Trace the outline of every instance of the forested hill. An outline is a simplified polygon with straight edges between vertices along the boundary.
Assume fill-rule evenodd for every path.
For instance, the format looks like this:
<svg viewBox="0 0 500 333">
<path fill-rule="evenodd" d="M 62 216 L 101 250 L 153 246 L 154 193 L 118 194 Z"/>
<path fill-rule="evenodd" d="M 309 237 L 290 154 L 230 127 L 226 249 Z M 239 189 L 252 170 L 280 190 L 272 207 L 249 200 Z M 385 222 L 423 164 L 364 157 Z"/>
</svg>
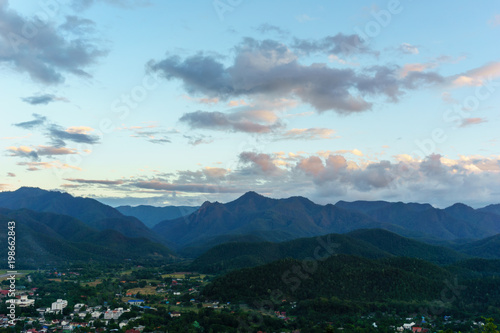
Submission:
<svg viewBox="0 0 500 333">
<path fill-rule="evenodd" d="M 449 264 L 466 258 L 469 256 L 444 247 L 430 245 L 406 238 L 382 229 L 354 231 L 348 234 L 332 234 L 324 236 L 298 239 L 281 243 L 261 242 L 232 242 L 219 245 L 214 247 L 203 254 L 192 263 L 191 269 L 207 273 L 219 273 L 225 271 L 248 267 L 252 267 L 268 263 L 275 260 L 287 258 L 304 259 L 319 254 L 324 255 L 328 253 L 324 246 L 329 246 L 332 254 L 348 254 L 368 258 L 377 258 L 403 256 L 423 259 L 438 264 Z"/>
</svg>

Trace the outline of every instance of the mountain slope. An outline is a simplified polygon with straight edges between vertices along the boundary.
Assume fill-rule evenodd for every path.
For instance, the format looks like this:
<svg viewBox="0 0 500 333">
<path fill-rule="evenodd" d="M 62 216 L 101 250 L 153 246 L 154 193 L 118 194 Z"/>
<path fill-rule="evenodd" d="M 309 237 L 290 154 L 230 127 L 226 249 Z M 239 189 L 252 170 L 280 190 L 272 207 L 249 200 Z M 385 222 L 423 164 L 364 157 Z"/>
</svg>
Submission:
<svg viewBox="0 0 500 333">
<path fill-rule="evenodd" d="M 357 240 L 345 235 L 335 234 L 331 234 L 324 236 L 320 236 L 312 238 L 302 238 L 280 243 L 262 242 L 249 242 L 245 243 L 235 242 L 221 244 L 214 247 L 193 261 L 191 269 L 206 273 L 218 273 L 222 271 L 238 269 L 248 267 L 252 267 L 264 264 L 280 259 L 289 258 L 300 259 L 323 258 L 335 254 L 346 254 L 355 255 L 368 258 L 379 258 L 392 256 L 391 254 L 381 250 L 363 241 Z"/>
<path fill-rule="evenodd" d="M 335 255 L 323 261 L 319 261 L 309 267 L 304 265 L 301 261 L 293 259 L 282 259 L 262 266 L 234 271 L 216 279 L 204 289 L 204 293 L 206 297 L 223 301 L 243 300 L 249 302 L 260 299 L 269 299 L 269 291 L 278 290 L 283 293 L 283 298 L 291 300 L 302 300 L 320 297 L 336 297 L 341 299 L 356 300 L 382 301 L 392 299 L 409 301 L 431 299 L 440 293 L 443 287 L 443 279 L 449 278 L 451 274 L 444 269 L 421 260 L 405 258 L 404 260 L 374 260 L 346 255 Z"/>
<path fill-rule="evenodd" d="M 461 246 L 456 249 L 469 255 L 489 259 L 500 259 L 500 234 L 490 237 L 477 241 L 464 244 L 460 245 Z"/>
<path fill-rule="evenodd" d="M 7 221 L 15 221 L 16 241 L 16 260 L 19 265 L 35 267 L 42 264 L 64 261 L 85 260 L 96 260 L 100 261 L 121 260 L 129 258 L 172 258 L 173 254 L 169 249 L 162 245 L 151 241 L 145 238 L 129 238 L 114 230 L 106 230 L 100 231 L 90 227 L 82 222 L 69 216 L 50 213 L 36 212 L 25 209 L 17 210 L 12 210 L 0 208 L 0 246 L 7 246 Z"/>
<path fill-rule="evenodd" d="M 468 258 L 468 255 L 458 252 L 446 247 L 433 245 L 428 244 L 404 237 L 398 235 L 389 231 L 380 229 L 372 229 L 368 230 L 357 230 L 349 233 L 346 235 L 355 239 L 363 241 L 372 245 L 379 250 L 387 252 L 396 257 L 410 257 L 425 260 L 437 264 L 447 264 Z"/>
<path fill-rule="evenodd" d="M 135 207 L 129 206 L 121 206 L 114 208 L 124 215 L 129 216 L 135 217 L 141 221 L 147 226 L 151 228 L 160 222 L 166 220 L 170 220 L 189 215 L 198 209 L 200 207 L 186 206 L 172 206 L 158 207 L 146 205 L 140 205 Z"/>
<path fill-rule="evenodd" d="M 110 229 L 118 231 L 129 237 L 144 237 L 156 241 L 162 241 L 162 239 L 156 235 L 140 221 L 136 217 L 125 216 L 115 209 L 101 203 L 96 200 L 88 198 L 74 197 L 69 194 L 56 191 L 48 191 L 37 188 L 21 187 L 20 189 L 10 192 L 0 192 L 0 207 L 11 209 L 20 209 L 24 208 L 40 212 L 50 212 L 74 217 L 90 226 L 100 230 Z"/>
<path fill-rule="evenodd" d="M 500 291 L 497 286 L 500 274 L 498 261 L 470 260 L 447 267 L 440 267 L 419 259 L 399 257 L 376 259 L 370 259 L 344 255 L 334 255 L 323 261 L 307 262 L 294 259 L 281 259 L 262 266 L 237 270 L 216 278 L 204 288 L 202 295 L 208 300 L 217 300 L 223 302 L 243 302 L 260 311 L 279 308 L 281 304 L 293 303 L 292 307 L 287 309 L 287 314 L 292 316 L 315 312 L 318 317 L 327 320 L 333 316 L 341 314 L 364 314 L 376 311 L 396 310 L 405 313 L 417 313 L 423 315 L 446 313 L 457 315 L 464 312 L 475 315 L 493 314 L 500 305 Z"/>
<path fill-rule="evenodd" d="M 333 234 L 311 238 L 303 238 L 280 243 L 260 242 L 234 242 L 221 244 L 212 248 L 193 261 L 190 269 L 206 273 L 217 273 L 224 271 L 256 266 L 268 263 L 279 259 L 290 258 L 298 259 L 313 258 L 317 255 L 324 256 L 326 252 L 324 244 L 331 244 L 331 254 L 345 254 L 368 258 L 410 257 L 425 260 L 437 264 L 448 264 L 469 258 L 469 256 L 444 247 L 430 245 L 406 238 L 382 229 L 357 230 L 346 234 Z"/>
</svg>

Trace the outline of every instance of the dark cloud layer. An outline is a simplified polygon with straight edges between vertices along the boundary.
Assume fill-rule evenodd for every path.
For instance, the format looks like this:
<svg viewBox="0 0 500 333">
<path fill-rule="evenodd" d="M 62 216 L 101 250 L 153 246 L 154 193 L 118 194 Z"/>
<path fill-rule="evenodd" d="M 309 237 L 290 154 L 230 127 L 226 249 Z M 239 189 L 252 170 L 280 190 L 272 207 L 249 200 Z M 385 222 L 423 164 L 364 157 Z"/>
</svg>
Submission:
<svg viewBox="0 0 500 333">
<path fill-rule="evenodd" d="M 320 40 L 302 39 L 295 38 L 291 48 L 300 54 L 308 55 L 316 53 L 324 53 L 330 55 L 336 55 L 349 56 L 355 54 L 368 54 L 378 56 L 379 52 L 372 50 L 357 34 L 347 35 L 340 33 L 334 36 L 328 36 Z"/>
<path fill-rule="evenodd" d="M 66 141 L 70 141 L 78 143 L 93 144 L 99 143 L 99 137 L 97 136 L 88 134 L 83 132 L 66 130 L 59 125 L 49 122 L 46 117 L 39 114 L 34 113 L 33 116 L 35 119 L 28 121 L 14 124 L 14 126 L 20 127 L 26 129 L 32 129 L 37 128 L 41 129 L 50 140 L 51 144 L 55 147 L 61 148 L 66 146 Z"/>
<path fill-rule="evenodd" d="M 399 66 L 379 66 L 361 69 L 357 71 L 350 69 L 341 69 L 329 67 L 325 64 L 316 63 L 309 65 L 302 65 L 298 60 L 298 56 L 283 44 L 272 40 L 257 41 L 247 37 L 243 43 L 236 47 L 236 54 L 233 64 L 227 67 L 216 58 L 202 53 L 183 59 L 177 56 L 170 56 L 160 61 L 150 61 L 147 66 L 151 71 L 158 72 L 168 80 L 178 79 L 182 81 L 187 92 L 191 94 L 197 94 L 224 99 L 243 96 L 263 96 L 271 99 L 289 97 L 297 97 L 303 102 L 311 105 L 319 112 L 331 110 L 341 113 L 348 113 L 364 111 L 372 109 L 372 102 L 365 98 L 369 97 L 385 97 L 390 101 L 395 102 L 408 90 L 431 84 L 443 82 L 443 78 L 435 72 L 413 72 L 402 78 Z M 209 114 L 197 113 L 186 118 L 186 121 L 195 122 L 191 117 L 206 117 L 208 121 L 219 123 L 223 127 L 226 121 L 222 115 L 214 113 Z"/>
<path fill-rule="evenodd" d="M 28 121 L 14 124 L 14 126 L 20 127 L 26 129 L 32 129 L 39 126 L 44 124 L 47 120 L 47 118 L 46 117 L 35 113 L 31 115 L 36 119 L 34 119 L 30 121 Z"/>
<path fill-rule="evenodd" d="M 91 77 L 86 69 L 107 53 L 92 39 L 82 34 L 82 25 L 89 26 L 89 20 L 75 19 L 75 15 L 68 17 L 61 29 L 52 22 L 50 15 L 46 21 L 42 21 L 38 18 L 27 18 L 23 17 L 8 7 L 8 1 L 0 1 L 0 8 L 0 56 L 0 63 L 23 73 L 27 73 L 34 80 L 46 84 L 56 84 L 64 82 L 66 73 L 86 77 Z M 79 36 L 74 36 L 73 32 Z"/>
<path fill-rule="evenodd" d="M 181 122 L 185 122 L 192 128 L 196 128 L 227 131 L 253 133 L 268 133 L 281 126 L 279 122 L 268 125 L 264 125 L 256 122 L 249 119 L 245 119 L 240 113 L 232 114 L 227 114 L 215 111 L 216 112 L 200 111 L 193 112 L 184 114 L 180 119 Z"/>
<path fill-rule="evenodd" d="M 149 0 L 102 0 L 100 1 L 114 6 L 123 8 L 127 8 L 142 7 L 148 6 L 151 4 Z M 78 11 L 87 9 L 99 1 L 93 0 L 73 0 L 73 7 Z"/>
<path fill-rule="evenodd" d="M 21 100 L 29 104 L 34 105 L 45 105 L 57 100 L 59 100 L 59 98 L 54 95 L 50 94 L 45 94 L 43 95 L 33 96 L 21 98 Z"/>
<path fill-rule="evenodd" d="M 64 180 L 81 184 L 90 184 L 109 185 L 120 185 L 124 183 L 122 180 L 97 180 L 81 179 L 67 178 Z"/>
</svg>

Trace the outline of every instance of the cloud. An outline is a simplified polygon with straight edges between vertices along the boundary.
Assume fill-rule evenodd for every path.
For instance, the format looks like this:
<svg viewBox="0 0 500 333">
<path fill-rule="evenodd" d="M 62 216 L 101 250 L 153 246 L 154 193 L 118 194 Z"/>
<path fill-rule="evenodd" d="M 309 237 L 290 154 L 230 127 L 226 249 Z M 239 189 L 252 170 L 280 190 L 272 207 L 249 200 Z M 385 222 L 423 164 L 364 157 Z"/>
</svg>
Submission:
<svg viewBox="0 0 500 333">
<path fill-rule="evenodd" d="M 97 180 L 81 179 L 69 178 L 65 178 L 66 181 L 68 181 L 81 184 L 91 184 L 110 185 L 120 185 L 124 183 L 124 181 L 120 180 L 116 180 L 112 181 L 108 180 Z"/>
<path fill-rule="evenodd" d="M 6 150 L 10 152 L 10 156 L 13 156 L 27 158 L 31 159 L 35 161 L 39 160 L 39 157 L 36 151 L 26 146 L 22 146 L 18 147 L 8 147 Z"/>
<path fill-rule="evenodd" d="M 435 63 L 415 63 L 411 64 L 406 64 L 401 68 L 400 72 L 400 76 L 404 78 L 405 77 L 410 73 L 413 72 L 422 72 L 429 69 L 435 68 L 438 65 Z"/>
<path fill-rule="evenodd" d="M 226 169 L 217 167 L 205 167 L 205 169 L 203 169 L 203 172 L 207 179 L 220 179 L 225 177 L 225 176 L 231 171 Z"/>
<path fill-rule="evenodd" d="M 40 156 L 51 156 L 77 154 L 76 149 L 67 148 L 63 147 L 59 147 L 45 146 L 41 145 L 37 147 L 29 147 L 25 146 L 15 147 L 8 147 L 7 150 L 11 153 L 10 156 L 14 156 L 28 158 L 37 161 L 40 159 Z"/>
<path fill-rule="evenodd" d="M 49 122 L 46 117 L 40 115 L 36 113 L 32 115 L 35 119 L 30 121 L 13 124 L 15 126 L 27 129 L 39 128 L 50 140 L 51 150 L 54 153 L 56 148 L 63 152 L 62 148 L 66 146 L 66 141 L 70 141 L 78 143 L 93 144 L 99 143 L 99 137 L 95 135 L 89 134 L 95 130 L 93 128 L 86 126 L 72 126 L 65 129 L 60 125 Z M 39 146 L 38 150 L 43 151 L 43 146 Z M 47 155 L 46 153 L 41 155 Z"/>
<path fill-rule="evenodd" d="M 151 124 L 143 126 L 139 126 L 125 127 L 119 129 L 124 130 L 132 131 L 133 133 L 131 137 L 144 139 L 150 143 L 159 144 L 172 143 L 171 139 L 165 134 L 178 134 L 179 132 L 174 129 L 161 129 L 158 125 L 154 124 Z"/>
<path fill-rule="evenodd" d="M 442 95 L 442 100 L 447 103 L 452 104 L 457 104 L 458 102 L 459 101 L 452 97 L 452 95 L 448 92 L 443 92 Z"/>
<path fill-rule="evenodd" d="M 412 72 L 423 72 L 432 69 L 436 68 L 443 64 L 455 64 L 465 59 L 465 56 L 454 57 L 443 55 L 438 57 L 434 58 L 427 62 L 423 63 L 418 63 L 406 64 L 400 69 L 399 73 L 400 77 L 404 78 L 405 77 Z"/>
<path fill-rule="evenodd" d="M 101 2 L 118 7 L 123 8 L 130 9 L 138 7 L 146 7 L 151 5 L 151 0 L 102 0 Z M 85 10 L 89 8 L 97 2 L 96 0 L 73 0 L 72 5 L 74 9 L 78 11 Z"/>
<path fill-rule="evenodd" d="M 452 159 L 435 153 L 422 159 L 406 155 L 397 155 L 391 160 L 370 160 L 362 156 L 361 152 L 353 149 L 309 154 L 305 152 L 290 152 L 262 153 L 245 151 L 238 156 L 239 163 L 230 166 L 203 167 L 196 171 L 182 170 L 167 174 L 155 174 L 154 178 L 141 177 L 126 181 L 122 184 L 103 184 L 126 194 L 128 200 L 141 197 L 150 204 L 164 205 L 169 204 L 198 205 L 207 200 L 231 201 L 250 189 L 271 197 L 287 197 L 299 194 L 319 203 L 333 203 L 338 200 L 382 200 L 412 202 L 429 202 L 434 205 L 444 207 L 456 202 L 481 205 L 500 200 L 500 156 L 462 156 Z M 83 181 L 70 183 L 84 186 L 94 186 Z M 145 198 L 147 194 L 156 194 L 158 196 Z M 353 154 L 343 156 L 339 154 Z"/>
<path fill-rule="evenodd" d="M 307 128 L 301 129 L 296 128 L 289 130 L 280 135 L 280 139 L 306 140 L 330 139 L 331 139 L 335 132 L 334 130 L 325 128 Z"/>
<path fill-rule="evenodd" d="M 419 54 L 419 52 L 418 47 L 407 43 L 402 43 L 398 48 L 398 49 L 401 53 L 408 54 Z"/>
<path fill-rule="evenodd" d="M 68 31 L 78 35 L 83 35 L 94 32 L 95 28 L 95 22 L 89 19 L 82 18 L 77 16 L 72 15 L 66 17 L 65 23 L 59 26 L 60 29 Z"/>
<path fill-rule="evenodd" d="M 500 14 L 495 14 L 492 19 L 487 22 L 493 27 L 496 27 L 500 25 Z"/>
<path fill-rule="evenodd" d="M 207 111 L 196 111 L 194 112 L 184 114 L 179 120 L 187 124 L 192 128 L 203 129 L 228 131 L 233 132 L 260 133 L 268 133 L 282 126 L 278 121 L 272 124 L 263 124 L 259 123 L 254 119 L 259 117 L 258 113 L 253 114 L 242 112 L 227 114 L 216 111 L 211 112 Z"/>
<path fill-rule="evenodd" d="M 321 53 L 329 55 L 340 55 L 349 56 L 355 54 L 368 54 L 378 56 L 378 52 L 372 50 L 357 34 L 347 35 L 340 33 L 336 34 L 338 35 L 325 37 L 319 40 L 305 39 L 301 39 L 295 38 L 291 48 L 301 55 L 309 55 L 317 53 Z"/>
<path fill-rule="evenodd" d="M 437 84 L 445 81 L 441 76 L 434 72 L 409 73 L 404 78 L 399 77 L 400 68 L 396 66 L 374 66 L 362 69 L 358 73 L 351 69 L 340 69 L 328 67 L 326 64 L 316 63 L 309 65 L 302 65 L 295 54 L 283 44 L 272 40 L 257 41 L 247 37 L 243 43 L 236 47 L 236 54 L 233 64 L 227 67 L 216 58 L 201 53 L 184 59 L 177 56 L 170 56 L 160 61 L 149 61 L 148 66 L 149 70 L 160 73 L 167 80 L 177 79 L 182 81 L 188 94 L 202 94 L 209 98 L 227 99 L 244 97 L 276 99 L 285 98 L 297 98 L 304 103 L 311 105 L 319 112 L 331 110 L 341 113 L 361 112 L 371 109 L 373 103 L 367 100 L 365 96 L 379 97 L 384 96 L 394 103 L 408 90 L 416 89 L 422 86 Z M 202 118 L 214 126 L 235 130 L 231 120 L 219 113 L 199 111 L 185 116 L 185 121 L 198 127 L 203 127 L 202 123 L 197 120 Z M 267 129 L 255 129 L 255 131 L 262 131 Z"/>
<path fill-rule="evenodd" d="M 262 34 L 269 34 L 273 33 L 281 37 L 285 37 L 290 34 L 289 33 L 288 31 L 281 28 L 277 26 L 266 23 L 261 25 L 255 29 Z"/>
<path fill-rule="evenodd" d="M 133 185 L 140 188 L 156 190 L 161 191 L 180 191 L 185 192 L 208 193 L 239 193 L 239 189 L 215 185 L 203 184 L 173 184 L 160 181 L 153 180 L 151 181 L 141 181 L 134 184 Z"/>
<path fill-rule="evenodd" d="M 36 119 L 29 121 L 23 122 L 14 124 L 14 126 L 20 127 L 26 129 L 32 129 L 36 127 L 40 126 L 46 123 L 47 119 L 46 117 L 35 113 L 31 115 Z"/>
<path fill-rule="evenodd" d="M 99 143 L 99 137 L 94 135 L 90 135 L 72 128 L 65 129 L 59 125 L 53 124 L 48 127 L 48 131 L 47 135 L 50 139 L 52 143 L 55 147 L 63 147 L 66 145 L 66 141 L 70 141 L 78 143 L 92 144 L 91 145 Z"/>
<path fill-rule="evenodd" d="M 34 105 L 46 105 L 52 102 L 57 101 L 68 101 L 64 98 L 54 96 L 56 95 L 49 94 L 45 94 L 43 95 L 33 96 L 21 98 L 21 100 L 29 104 Z"/>
<path fill-rule="evenodd" d="M 57 26 L 47 18 L 45 22 L 37 18 L 27 18 L 23 17 L 8 7 L 8 1 L 4 0 L 0 2 L 0 51 L 0 63 L 22 73 L 26 73 L 35 81 L 45 84 L 59 84 L 65 81 L 65 75 L 70 74 L 82 77 L 92 77 L 85 69 L 95 63 L 102 57 L 107 54 L 90 36 L 82 35 L 74 36 L 75 30 L 68 30 L 68 22 L 64 23 L 65 30 Z"/>
<path fill-rule="evenodd" d="M 483 118 L 464 118 L 461 123 L 460 127 L 464 127 L 472 125 L 474 125 L 482 123 L 487 122 L 487 120 Z"/>
<path fill-rule="evenodd" d="M 189 144 L 195 146 L 202 144 L 208 144 L 213 142 L 214 140 L 210 137 L 203 135 L 198 135 L 194 136 L 184 135 L 183 137 L 187 139 Z"/>
<path fill-rule="evenodd" d="M 71 169 L 80 171 L 83 170 L 79 167 L 73 166 L 66 163 L 63 163 L 59 161 L 53 161 L 49 162 L 20 162 L 16 164 L 22 166 L 27 166 L 27 171 L 38 171 L 44 169 Z"/>
<path fill-rule="evenodd" d="M 268 154 L 249 152 L 242 152 L 239 156 L 240 161 L 245 164 L 249 164 L 251 167 L 244 169 L 244 172 L 254 174 L 274 175 L 278 175 L 282 173 L 282 170 L 275 165 L 271 156 Z"/>
<path fill-rule="evenodd" d="M 333 154 L 344 154 L 349 153 L 358 156 L 363 156 L 363 154 L 360 150 L 356 149 L 352 149 L 354 150 L 340 150 L 334 151 Z M 331 151 L 326 151 L 328 152 L 318 152 L 318 155 L 325 157 L 326 157 L 332 153 Z"/>
<path fill-rule="evenodd" d="M 483 86 L 486 81 L 500 77 L 500 62 L 492 62 L 487 64 L 458 75 L 451 76 L 452 82 L 455 86 Z"/>
</svg>

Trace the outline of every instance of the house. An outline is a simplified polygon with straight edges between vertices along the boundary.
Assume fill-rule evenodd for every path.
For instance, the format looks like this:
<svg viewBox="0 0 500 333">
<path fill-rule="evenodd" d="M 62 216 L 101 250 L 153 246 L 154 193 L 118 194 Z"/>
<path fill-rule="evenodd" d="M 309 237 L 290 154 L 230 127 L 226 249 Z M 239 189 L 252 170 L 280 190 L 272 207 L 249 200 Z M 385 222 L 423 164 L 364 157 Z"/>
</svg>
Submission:
<svg viewBox="0 0 500 333">
<path fill-rule="evenodd" d="M 26 307 L 34 305 L 35 300 L 31 299 L 30 298 L 29 300 L 27 295 L 23 295 L 19 298 L 11 301 L 12 302 L 16 305 L 20 307 Z"/>
<path fill-rule="evenodd" d="M 98 319 L 101 315 L 103 313 L 99 311 L 95 311 L 91 313 L 91 317 L 94 319 Z"/>
<path fill-rule="evenodd" d="M 144 303 L 144 300 L 137 299 L 139 300 L 131 300 L 127 301 L 128 304 L 133 305 L 140 305 Z"/>
<path fill-rule="evenodd" d="M 174 311 L 170 313 L 170 315 L 172 318 L 175 317 L 180 317 L 181 315 L 181 313 L 176 311 Z"/>
<path fill-rule="evenodd" d="M 80 309 L 82 308 L 86 305 L 82 303 L 77 303 L 79 304 L 75 304 L 74 309 L 75 312 L 82 310 Z"/>
<path fill-rule="evenodd" d="M 135 329 L 128 329 L 130 330 L 126 330 L 125 333 L 140 333 L 140 331 Z"/>
<path fill-rule="evenodd" d="M 425 328 L 414 326 L 413 328 L 412 326 L 412 331 L 415 332 L 422 332 L 424 333 L 430 331 L 426 328 Z"/>
<path fill-rule="evenodd" d="M 403 328 L 406 330 L 411 330 L 411 329 L 415 324 L 415 322 L 411 322 L 411 323 L 408 324 L 408 323 L 403 324 Z"/>
</svg>

